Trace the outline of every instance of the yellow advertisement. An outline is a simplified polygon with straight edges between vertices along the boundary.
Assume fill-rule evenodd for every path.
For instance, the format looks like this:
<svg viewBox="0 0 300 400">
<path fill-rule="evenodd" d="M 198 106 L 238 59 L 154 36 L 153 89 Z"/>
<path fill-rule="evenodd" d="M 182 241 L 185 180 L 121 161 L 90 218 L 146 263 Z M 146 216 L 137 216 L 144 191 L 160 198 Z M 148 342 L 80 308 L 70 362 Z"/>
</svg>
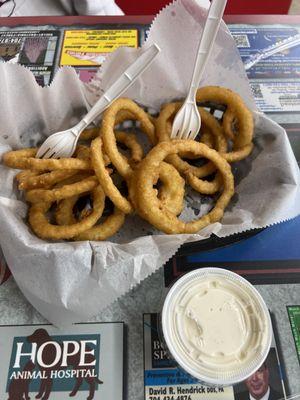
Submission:
<svg viewBox="0 0 300 400">
<path fill-rule="evenodd" d="M 121 30 L 109 29 L 107 30 L 69 30 L 65 31 L 64 39 L 61 52 L 60 65 L 77 66 L 98 66 L 102 64 L 107 54 L 112 52 L 118 48 L 126 46 L 136 48 L 138 47 L 138 29 L 123 29 Z"/>
</svg>

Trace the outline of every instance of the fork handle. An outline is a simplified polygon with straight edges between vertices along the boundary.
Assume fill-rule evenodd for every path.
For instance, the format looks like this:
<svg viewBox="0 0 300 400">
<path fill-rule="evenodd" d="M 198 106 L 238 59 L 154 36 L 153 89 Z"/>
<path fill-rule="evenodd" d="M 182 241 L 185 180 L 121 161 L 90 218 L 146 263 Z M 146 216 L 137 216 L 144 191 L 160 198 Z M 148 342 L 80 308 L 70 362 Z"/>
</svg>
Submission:
<svg viewBox="0 0 300 400">
<path fill-rule="evenodd" d="M 222 19 L 227 2 L 227 0 L 212 0 L 207 19 L 204 28 L 197 53 L 193 74 L 191 82 L 188 96 L 190 100 L 194 100 L 204 71 L 208 60 L 212 51 L 213 47 Z"/>
<path fill-rule="evenodd" d="M 109 105 L 131 86 L 136 79 L 146 70 L 155 58 L 159 53 L 160 49 L 158 45 L 154 43 L 141 54 L 122 74 L 110 87 L 100 98 L 86 115 L 72 130 L 74 135 L 78 135 L 106 109 Z"/>
</svg>

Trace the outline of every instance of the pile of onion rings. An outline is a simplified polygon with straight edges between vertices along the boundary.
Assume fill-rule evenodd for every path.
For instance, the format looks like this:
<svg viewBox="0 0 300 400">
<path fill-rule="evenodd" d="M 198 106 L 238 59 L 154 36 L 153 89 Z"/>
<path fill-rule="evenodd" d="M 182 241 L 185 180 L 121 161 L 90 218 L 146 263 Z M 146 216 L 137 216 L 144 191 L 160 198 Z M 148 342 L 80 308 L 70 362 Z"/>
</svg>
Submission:
<svg viewBox="0 0 300 400">
<path fill-rule="evenodd" d="M 225 88 L 211 86 L 199 89 L 197 95 L 202 122 L 202 126 L 196 140 L 170 140 L 173 119 L 182 103 L 171 103 L 164 105 L 156 118 L 152 117 L 132 100 L 123 98 L 115 101 L 104 113 L 100 128 L 87 129 L 82 134 L 73 158 L 57 159 L 35 159 L 37 148 L 23 149 L 9 152 L 3 155 L 3 163 L 8 167 L 23 170 L 16 175 L 19 189 L 25 191 L 26 201 L 30 204 L 28 216 L 29 224 L 36 235 L 43 239 L 62 240 L 105 240 L 114 235 L 123 226 L 127 214 L 136 213 L 159 230 L 168 234 L 196 233 L 208 225 L 220 220 L 234 193 L 234 179 L 230 164 L 245 158 L 252 152 L 254 126 L 252 114 L 238 95 Z M 213 196 L 216 204 L 207 214 L 188 223 L 178 218 L 184 208 L 185 189 L 187 183 L 200 195 Z M 137 139 L 135 134 L 120 130 L 119 125 L 128 120 L 137 122 L 151 149 L 146 155 L 143 147 Z M 207 110 L 211 103 L 223 111 L 221 118 L 217 118 Z"/>
</svg>

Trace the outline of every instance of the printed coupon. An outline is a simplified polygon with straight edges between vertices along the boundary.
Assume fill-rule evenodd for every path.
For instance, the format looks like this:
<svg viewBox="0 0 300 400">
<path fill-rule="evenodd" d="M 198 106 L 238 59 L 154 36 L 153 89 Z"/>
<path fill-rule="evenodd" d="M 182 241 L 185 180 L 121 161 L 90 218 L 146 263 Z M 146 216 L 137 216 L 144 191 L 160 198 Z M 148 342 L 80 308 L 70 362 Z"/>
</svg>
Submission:
<svg viewBox="0 0 300 400">
<path fill-rule="evenodd" d="M 55 60 L 60 31 L 48 31 L 6 31 L 0 32 L 0 62 L 3 61 L 10 63 L 20 64 L 31 70 L 37 82 L 42 86 L 48 85 L 52 80 L 55 68 Z"/>
<path fill-rule="evenodd" d="M 103 62 L 108 54 L 120 47 L 128 47 L 137 48 L 139 44 L 139 33 L 137 29 L 108 29 L 106 30 L 69 30 L 65 31 L 60 60 L 60 65 L 77 66 L 100 66 Z"/>
<path fill-rule="evenodd" d="M 275 338 L 273 338 L 272 346 L 265 362 L 257 371 L 243 382 L 233 387 L 211 387 L 205 386 L 180 368 L 173 359 L 170 358 L 163 341 L 158 314 L 145 314 L 143 319 L 144 325 L 144 376 L 145 400 L 244 400 L 255 399 L 282 400 L 286 395 L 282 371 L 283 369 L 280 363 Z"/>
</svg>

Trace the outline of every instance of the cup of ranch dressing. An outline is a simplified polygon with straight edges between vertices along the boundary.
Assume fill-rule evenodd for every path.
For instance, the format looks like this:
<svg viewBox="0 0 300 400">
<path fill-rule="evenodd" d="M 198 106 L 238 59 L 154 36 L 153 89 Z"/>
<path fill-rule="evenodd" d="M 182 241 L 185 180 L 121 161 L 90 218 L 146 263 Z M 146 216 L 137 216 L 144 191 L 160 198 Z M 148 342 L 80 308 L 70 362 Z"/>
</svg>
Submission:
<svg viewBox="0 0 300 400">
<path fill-rule="evenodd" d="M 184 370 L 204 384 L 214 386 L 224 386 L 233 385 L 243 381 L 253 374 L 264 362 L 269 352 L 272 338 L 272 331 L 270 315 L 263 299 L 256 289 L 247 280 L 232 272 L 218 268 L 201 268 L 185 275 L 172 286 L 165 300 L 162 313 L 162 330 L 165 342 L 171 355 Z"/>
</svg>

